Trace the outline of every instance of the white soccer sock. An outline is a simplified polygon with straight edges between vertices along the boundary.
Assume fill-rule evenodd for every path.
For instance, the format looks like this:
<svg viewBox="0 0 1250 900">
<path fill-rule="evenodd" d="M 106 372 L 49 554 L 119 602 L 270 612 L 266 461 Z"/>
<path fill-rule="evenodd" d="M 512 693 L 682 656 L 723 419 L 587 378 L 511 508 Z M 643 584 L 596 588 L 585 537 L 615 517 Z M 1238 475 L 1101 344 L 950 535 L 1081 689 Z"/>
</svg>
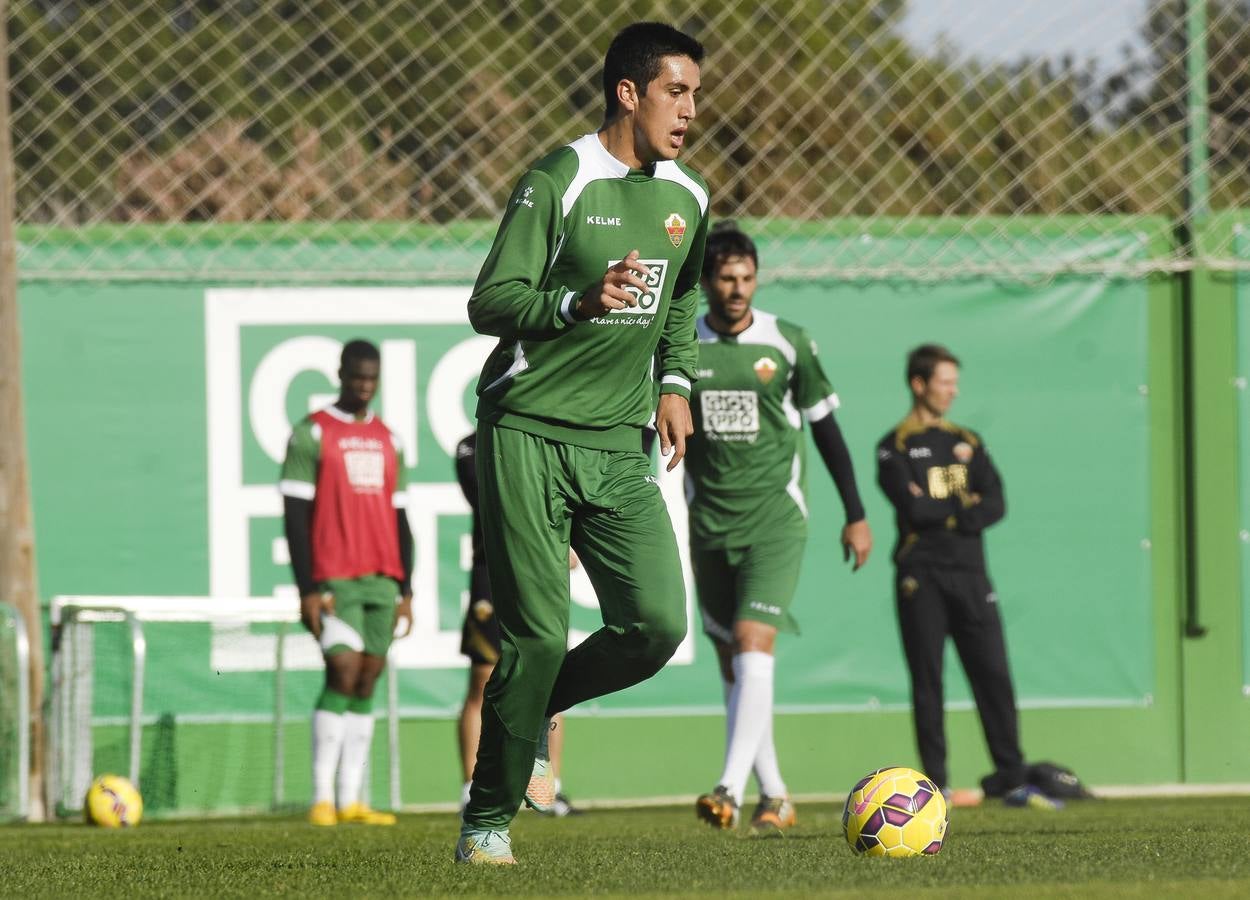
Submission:
<svg viewBox="0 0 1250 900">
<path fill-rule="evenodd" d="M 346 727 L 341 761 L 338 774 L 338 795 L 340 807 L 345 807 L 360 801 L 361 788 L 371 745 L 374 727 L 374 720 L 372 714 L 361 714 L 348 711 L 343 714 Z"/>
<path fill-rule="evenodd" d="M 754 763 L 754 770 L 762 794 L 769 797 L 788 797 L 787 788 L 781 775 L 773 737 L 773 717 L 771 703 L 766 721 L 766 726 Z"/>
<path fill-rule="evenodd" d="M 729 736 L 733 734 L 736 717 L 736 706 L 733 701 L 735 684 L 734 682 L 722 681 L 723 694 L 726 707 L 726 733 L 727 737 L 726 746 L 726 751 L 728 751 Z"/>
<path fill-rule="evenodd" d="M 784 797 L 789 795 L 780 771 L 773 736 L 773 722 L 771 714 L 767 720 L 767 725 L 761 740 L 760 748 L 754 762 L 753 770 L 759 784 L 761 793 L 770 797 Z M 730 702 L 731 695 L 734 683 L 722 681 L 724 698 L 727 706 L 727 734 L 732 734 L 735 720 L 734 707 Z"/>
<path fill-rule="evenodd" d="M 467 781 L 463 783 L 459 807 L 462 814 L 469 801 L 470 794 L 472 785 L 472 781 Z"/>
<path fill-rule="evenodd" d="M 735 682 L 730 694 L 727 722 L 727 747 L 724 771 L 719 783 L 725 786 L 738 803 L 742 803 L 745 786 L 760 747 L 762 737 L 772 714 L 774 659 L 771 654 L 756 651 L 734 654 L 733 663 Z"/>
<path fill-rule="evenodd" d="M 318 709 L 314 711 L 312 723 L 312 742 L 314 802 L 334 802 L 334 782 L 344 744 L 345 728 L 344 714 Z"/>
</svg>

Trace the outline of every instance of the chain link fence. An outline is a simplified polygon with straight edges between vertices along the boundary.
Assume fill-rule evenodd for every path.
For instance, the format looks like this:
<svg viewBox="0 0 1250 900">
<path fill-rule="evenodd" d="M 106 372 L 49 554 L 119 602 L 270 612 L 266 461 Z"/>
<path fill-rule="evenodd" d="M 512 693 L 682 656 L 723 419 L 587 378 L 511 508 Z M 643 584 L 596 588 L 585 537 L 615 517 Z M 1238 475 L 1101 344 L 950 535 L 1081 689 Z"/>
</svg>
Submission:
<svg viewBox="0 0 1250 900">
<path fill-rule="evenodd" d="M 436 281 L 473 279 L 511 187 L 529 161 L 601 124 L 601 57 L 614 31 L 639 17 L 671 21 L 705 42 L 704 92 L 685 158 L 712 186 L 714 216 L 743 219 L 759 236 L 770 277 L 925 278 L 983 274 L 1033 278 L 1088 271 L 1134 275 L 1193 267 L 1238 268 L 1232 236 L 1188 247 L 1191 212 L 1250 207 L 1250 0 L 1206 0 L 1195 20 L 1186 0 L 1140 0 L 1135 40 L 1110 60 L 1024 56 L 1004 64 L 952 41 L 909 38 L 907 0 L 795 0 L 786 3 L 622 4 L 594 0 L 9 0 L 8 20 L 21 278 Z M 1040 48 L 1070 46 L 1071 36 L 1110 28 L 1116 5 L 1092 3 L 1080 18 L 1055 13 L 1045 0 L 1020 0 L 982 23 L 984 48 L 1006 39 Z M 961 0 L 926 0 L 927 13 L 953 22 L 968 14 Z M 1190 42 L 1186 27 L 1197 24 L 1206 39 Z"/>
</svg>

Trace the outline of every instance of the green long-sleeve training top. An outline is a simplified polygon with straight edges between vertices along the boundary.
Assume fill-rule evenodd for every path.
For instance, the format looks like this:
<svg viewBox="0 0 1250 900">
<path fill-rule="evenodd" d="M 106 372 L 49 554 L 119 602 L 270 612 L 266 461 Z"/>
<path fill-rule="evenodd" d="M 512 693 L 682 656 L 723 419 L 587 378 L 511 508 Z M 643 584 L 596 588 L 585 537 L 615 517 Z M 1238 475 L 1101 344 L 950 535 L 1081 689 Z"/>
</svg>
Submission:
<svg viewBox="0 0 1250 900">
<path fill-rule="evenodd" d="M 541 159 L 518 181 L 467 307 L 475 331 L 500 338 L 479 378 L 477 418 L 579 446 L 609 450 L 637 449 L 640 429 L 652 419 L 658 393 L 678 393 L 688 399 L 698 356 L 695 320 L 708 214 L 708 191 L 700 177 L 676 161 L 661 161 L 648 170 L 631 169 L 607 152 L 596 134 L 589 134 Z M 578 298 L 634 248 L 649 270 L 646 293 L 631 289 L 640 303 L 584 322 L 573 319 Z"/>
</svg>

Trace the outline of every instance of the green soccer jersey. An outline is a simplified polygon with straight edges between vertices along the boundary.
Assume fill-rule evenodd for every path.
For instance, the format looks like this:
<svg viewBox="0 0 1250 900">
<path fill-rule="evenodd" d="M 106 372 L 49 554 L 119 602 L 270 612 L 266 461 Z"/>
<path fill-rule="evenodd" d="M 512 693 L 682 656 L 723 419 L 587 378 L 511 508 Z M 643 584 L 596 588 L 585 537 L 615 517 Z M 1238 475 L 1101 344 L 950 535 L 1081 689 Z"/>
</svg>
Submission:
<svg viewBox="0 0 1250 900">
<path fill-rule="evenodd" d="M 698 351 L 695 323 L 699 277 L 707 228 L 708 191 L 702 179 L 675 161 L 659 161 L 650 171 L 632 170 L 606 150 L 596 134 L 589 134 L 543 158 L 523 176 L 509 200 L 496 238 L 469 300 L 469 317 L 476 331 L 500 338 L 478 381 L 478 419 L 592 449 L 619 450 L 639 448 L 639 431 L 653 415 L 658 392 L 689 397 Z M 634 248 L 650 271 L 645 294 L 634 290 L 639 305 L 579 323 L 572 316 L 579 297 Z"/>
<path fill-rule="evenodd" d="M 807 507 L 804 492 L 805 443 L 802 430 L 803 418 L 813 422 L 834 412 L 839 401 L 819 362 L 814 342 L 799 327 L 756 308 L 751 325 L 735 336 L 721 335 L 710 327 L 705 316 L 697 321 L 699 356 L 696 384 L 691 403 L 695 432 L 688 443 L 685 461 L 691 544 L 703 549 L 749 546 L 763 539 L 802 539 L 806 532 Z"/>
</svg>

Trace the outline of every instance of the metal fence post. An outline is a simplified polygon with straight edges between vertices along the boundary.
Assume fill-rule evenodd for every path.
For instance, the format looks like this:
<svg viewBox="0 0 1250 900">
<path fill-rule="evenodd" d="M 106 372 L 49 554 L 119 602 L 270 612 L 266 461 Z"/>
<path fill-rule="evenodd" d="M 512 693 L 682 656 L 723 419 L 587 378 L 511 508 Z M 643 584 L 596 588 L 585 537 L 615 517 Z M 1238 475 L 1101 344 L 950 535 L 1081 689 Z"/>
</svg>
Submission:
<svg viewBox="0 0 1250 900">
<path fill-rule="evenodd" d="M 144 681 L 146 665 L 146 640 L 142 624 L 133 613 L 127 612 L 125 616 L 131 635 L 133 660 L 130 723 L 129 779 L 138 789 L 140 778 L 143 704 L 144 700 Z"/>
<path fill-rule="evenodd" d="M 284 705 L 285 683 L 285 653 L 286 623 L 278 623 L 275 654 L 274 693 L 274 724 L 273 799 L 272 804 L 275 811 L 281 807 L 284 794 L 284 764 L 285 748 Z"/>
<path fill-rule="evenodd" d="M 401 805 L 401 770 L 399 750 L 398 671 L 388 653 L 387 674 L 387 720 L 390 802 L 391 809 L 398 810 Z"/>
</svg>

